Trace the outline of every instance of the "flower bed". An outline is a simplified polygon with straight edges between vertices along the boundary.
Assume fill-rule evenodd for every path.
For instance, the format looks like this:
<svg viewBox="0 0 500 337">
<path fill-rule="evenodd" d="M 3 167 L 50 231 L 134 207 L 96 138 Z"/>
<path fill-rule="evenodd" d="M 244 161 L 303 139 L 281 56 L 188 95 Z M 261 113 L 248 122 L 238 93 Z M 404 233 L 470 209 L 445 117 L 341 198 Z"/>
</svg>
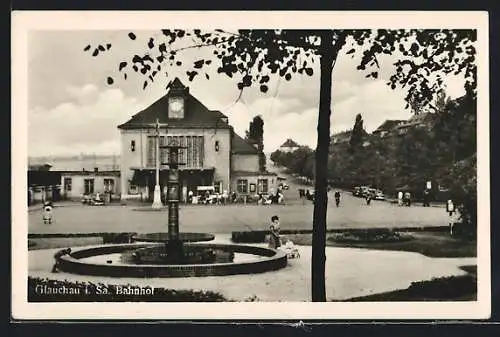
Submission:
<svg viewBox="0 0 500 337">
<path fill-rule="evenodd" d="M 328 236 L 327 240 L 329 241 L 343 243 L 369 243 L 382 242 L 386 243 L 406 241 L 412 240 L 413 236 L 407 233 L 402 233 L 388 229 L 378 229 L 374 230 L 352 230 L 344 232 L 338 233 L 333 233 Z"/>
</svg>

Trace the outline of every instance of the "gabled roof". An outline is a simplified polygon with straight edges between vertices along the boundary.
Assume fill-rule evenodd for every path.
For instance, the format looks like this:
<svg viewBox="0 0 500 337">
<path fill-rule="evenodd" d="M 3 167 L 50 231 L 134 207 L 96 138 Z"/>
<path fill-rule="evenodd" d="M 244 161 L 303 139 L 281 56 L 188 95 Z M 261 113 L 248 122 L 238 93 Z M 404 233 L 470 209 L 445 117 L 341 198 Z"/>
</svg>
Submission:
<svg viewBox="0 0 500 337">
<path fill-rule="evenodd" d="M 405 120 L 387 120 L 383 123 L 374 131 L 372 132 L 375 133 L 385 131 L 389 131 L 396 127 L 400 124 L 406 122 Z"/>
<path fill-rule="evenodd" d="M 231 153 L 234 154 L 257 154 L 259 153 L 257 149 L 233 131 L 232 134 L 232 142 Z"/>
<path fill-rule="evenodd" d="M 152 126 L 146 124 L 154 124 L 158 118 L 161 124 L 168 124 L 168 128 L 212 128 L 227 129 L 231 127 L 227 124 L 227 116 L 219 111 L 210 110 L 189 93 L 189 88 L 185 87 L 177 77 L 169 85 L 169 89 L 168 93 L 143 110 L 137 113 L 128 121 L 118 126 L 119 129 L 132 129 L 151 128 Z M 183 94 L 185 97 L 185 114 L 183 119 L 172 119 L 168 118 L 168 101 L 169 97 L 177 94 Z"/>
<path fill-rule="evenodd" d="M 279 147 L 301 147 L 296 142 L 289 138 L 290 139 L 288 139 Z"/>
</svg>

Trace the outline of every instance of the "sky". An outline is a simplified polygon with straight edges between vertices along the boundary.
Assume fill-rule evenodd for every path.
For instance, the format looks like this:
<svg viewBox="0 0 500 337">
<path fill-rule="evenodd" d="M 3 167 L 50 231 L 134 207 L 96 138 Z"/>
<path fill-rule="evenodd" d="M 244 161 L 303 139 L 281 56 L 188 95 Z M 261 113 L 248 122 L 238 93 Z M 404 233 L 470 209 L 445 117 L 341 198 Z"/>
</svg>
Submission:
<svg viewBox="0 0 500 337">
<path fill-rule="evenodd" d="M 264 94 L 256 88 L 246 88 L 238 102 L 239 91 L 236 86 L 237 81 L 212 71 L 209 80 L 198 76 L 192 83 L 187 80 L 184 69 L 168 71 L 169 77 L 158 78 L 143 91 L 143 78 L 134 76 L 130 72 L 127 80 L 117 76 L 119 62 L 130 59 L 133 54 L 146 52 L 148 37 L 161 35 L 161 31 L 134 31 L 138 37 L 134 42 L 127 37 L 128 31 L 59 30 L 55 31 L 30 31 L 28 37 L 28 156 L 94 154 L 120 154 L 120 138 L 117 126 L 167 93 L 166 84 L 176 76 L 190 88 L 190 93 L 210 109 L 220 111 L 229 117 L 229 122 L 242 137 L 254 116 L 261 115 L 264 121 L 264 152 L 273 152 L 289 137 L 300 144 L 315 148 L 319 98 L 319 62 L 315 63 L 313 76 L 301 75 L 293 77 L 291 81 L 275 78 L 271 80 L 268 93 Z M 404 90 L 392 90 L 386 85 L 394 59 L 388 58 L 380 61 L 382 70 L 378 79 L 365 78 L 365 73 L 356 70 L 359 59 L 357 54 L 353 59 L 341 54 L 336 62 L 333 74 L 331 134 L 352 128 L 357 113 L 362 115 L 366 131 L 371 132 L 387 119 L 408 119 L 412 113 L 405 109 Z M 82 50 L 88 44 L 95 45 L 110 42 L 112 46 L 109 52 L 96 58 Z M 193 60 L 211 57 L 211 51 L 198 49 L 184 52 L 183 60 Z M 453 98 L 463 94 L 462 85 L 455 81 L 448 81 L 447 94 Z M 115 82 L 111 86 L 106 83 L 107 76 L 114 76 Z"/>
</svg>

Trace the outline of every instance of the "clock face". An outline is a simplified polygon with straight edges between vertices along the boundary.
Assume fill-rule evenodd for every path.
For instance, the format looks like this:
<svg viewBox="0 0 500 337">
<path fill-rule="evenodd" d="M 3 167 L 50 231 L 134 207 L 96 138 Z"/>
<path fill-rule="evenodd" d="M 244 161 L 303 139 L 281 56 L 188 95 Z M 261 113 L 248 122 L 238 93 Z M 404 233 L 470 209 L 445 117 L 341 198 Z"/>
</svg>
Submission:
<svg viewBox="0 0 500 337">
<path fill-rule="evenodd" d="M 182 98 L 171 98 L 169 102 L 169 112 L 170 118 L 183 118 L 184 113 L 183 112 L 184 107 L 184 103 Z"/>
</svg>

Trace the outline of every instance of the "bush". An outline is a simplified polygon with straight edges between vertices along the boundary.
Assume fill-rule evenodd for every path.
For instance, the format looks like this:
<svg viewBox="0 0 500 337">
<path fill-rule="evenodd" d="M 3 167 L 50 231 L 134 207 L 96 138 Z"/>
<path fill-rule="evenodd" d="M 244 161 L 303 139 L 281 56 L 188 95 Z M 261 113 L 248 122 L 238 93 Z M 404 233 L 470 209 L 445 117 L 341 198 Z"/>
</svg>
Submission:
<svg viewBox="0 0 500 337">
<path fill-rule="evenodd" d="M 236 232 L 232 232 L 232 241 L 236 243 L 260 243 L 265 242 L 266 236 L 268 233 L 268 231 L 261 230 L 263 231 L 250 231 Z"/>
<path fill-rule="evenodd" d="M 137 233 L 123 232 L 121 233 L 103 233 L 102 236 L 104 245 L 105 244 L 113 244 L 130 243 L 131 241 L 132 236 L 133 236 Z"/>
<path fill-rule="evenodd" d="M 149 294 L 138 295 L 128 294 L 121 294 L 117 292 L 118 287 L 125 288 L 140 289 L 129 284 L 125 285 L 112 285 L 100 283 L 95 284 L 90 282 L 74 282 L 28 277 L 28 301 L 31 302 L 221 302 L 226 300 L 222 294 L 210 291 L 178 290 L 155 287 L 153 291 L 153 295 Z M 41 293 L 41 289 L 58 289 L 58 293 L 52 294 Z M 140 287 L 143 289 L 153 289 L 150 287 Z M 60 289 L 67 289 L 67 291 L 61 291 Z"/>
</svg>

